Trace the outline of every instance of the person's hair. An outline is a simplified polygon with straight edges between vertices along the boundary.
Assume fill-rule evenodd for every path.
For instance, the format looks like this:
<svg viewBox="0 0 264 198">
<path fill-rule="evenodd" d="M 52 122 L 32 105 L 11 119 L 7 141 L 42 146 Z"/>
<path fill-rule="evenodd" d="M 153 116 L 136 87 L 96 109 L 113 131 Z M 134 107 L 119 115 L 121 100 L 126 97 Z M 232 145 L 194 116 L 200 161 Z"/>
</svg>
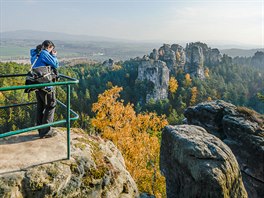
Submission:
<svg viewBox="0 0 264 198">
<path fill-rule="evenodd" d="M 50 47 L 54 47 L 55 49 L 55 46 L 53 42 L 49 40 L 45 40 L 42 44 L 42 48 L 45 49 L 46 49 Z"/>
<path fill-rule="evenodd" d="M 40 45 L 37 45 L 35 50 L 38 54 L 42 49 L 42 44 L 38 44 Z"/>
</svg>

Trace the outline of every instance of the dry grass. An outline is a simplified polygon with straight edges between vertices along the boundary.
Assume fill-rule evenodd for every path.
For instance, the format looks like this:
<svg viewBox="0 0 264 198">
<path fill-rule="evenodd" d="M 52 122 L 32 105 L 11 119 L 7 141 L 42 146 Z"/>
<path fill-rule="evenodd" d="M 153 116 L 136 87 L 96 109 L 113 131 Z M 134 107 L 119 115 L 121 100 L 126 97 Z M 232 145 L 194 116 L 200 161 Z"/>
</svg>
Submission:
<svg viewBox="0 0 264 198">
<path fill-rule="evenodd" d="M 262 115 L 251 109 L 244 107 L 239 106 L 238 108 L 237 106 L 237 111 L 245 116 L 245 118 L 251 121 L 258 123 L 261 128 L 264 127 L 264 115 Z"/>
</svg>

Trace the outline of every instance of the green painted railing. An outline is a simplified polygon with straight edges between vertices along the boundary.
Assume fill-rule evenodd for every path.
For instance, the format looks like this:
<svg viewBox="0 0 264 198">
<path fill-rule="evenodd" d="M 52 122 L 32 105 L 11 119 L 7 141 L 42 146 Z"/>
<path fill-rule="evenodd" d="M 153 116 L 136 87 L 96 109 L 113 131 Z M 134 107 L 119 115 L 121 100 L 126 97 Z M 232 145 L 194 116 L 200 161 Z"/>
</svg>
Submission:
<svg viewBox="0 0 264 198">
<path fill-rule="evenodd" d="M 15 135 L 35 130 L 51 126 L 53 126 L 61 124 L 66 123 L 67 133 L 67 159 L 70 159 L 70 122 L 78 119 L 80 117 L 77 113 L 70 109 L 70 85 L 79 83 L 80 82 L 76 79 L 72 78 L 65 75 L 60 74 L 60 78 L 62 79 L 66 79 L 68 81 L 63 81 L 48 83 L 29 85 L 12 86 L 6 87 L 2 87 L 0 88 L 0 92 L 7 91 L 32 88 L 40 88 L 48 86 L 66 86 L 67 88 L 67 96 L 66 105 L 57 99 L 57 101 L 62 107 L 66 108 L 66 119 L 61 120 L 50 123 L 35 126 L 8 132 L 7 132 L 0 134 L 0 139 L 6 137 Z M 31 102 L 29 103 L 15 104 L 4 106 L 0 106 L 0 109 L 12 108 L 13 107 L 23 106 L 36 104 L 36 102 Z M 26 76 L 26 74 L 15 74 L 11 75 L 0 75 L 0 78 L 8 78 Z M 70 117 L 71 114 L 75 115 L 73 116 L 75 117 Z"/>
</svg>

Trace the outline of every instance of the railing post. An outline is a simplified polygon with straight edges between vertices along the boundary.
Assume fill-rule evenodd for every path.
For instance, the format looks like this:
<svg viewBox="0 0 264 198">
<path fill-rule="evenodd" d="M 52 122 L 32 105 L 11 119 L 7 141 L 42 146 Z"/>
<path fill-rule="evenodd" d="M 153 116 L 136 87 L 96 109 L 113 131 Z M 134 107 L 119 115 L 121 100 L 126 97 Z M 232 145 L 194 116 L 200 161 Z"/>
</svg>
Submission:
<svg viewBox="0 0 264 198">
<path fill-rule="evenodd" d="M 70 159 L 70 86 L 68 83 L 67 88 L 67 118 L 66 116 L 67 122 L 67 159 Z"/>
</svg>

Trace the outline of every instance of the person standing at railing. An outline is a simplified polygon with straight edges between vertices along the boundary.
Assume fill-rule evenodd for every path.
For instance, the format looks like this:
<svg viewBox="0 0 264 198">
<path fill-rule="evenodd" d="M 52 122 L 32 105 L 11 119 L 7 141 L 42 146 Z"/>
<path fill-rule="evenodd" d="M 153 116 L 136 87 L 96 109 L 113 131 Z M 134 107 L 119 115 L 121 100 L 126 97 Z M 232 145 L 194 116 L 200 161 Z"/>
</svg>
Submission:
<svg viewBox="0 0 264 198">
<path fill-rule="evenodd" d="M 53 122 L 56 104 L 56 100 L 55 91 L 54 87 L 46 87 L 42 89 L 38 89 L 36 92 L 37 106 L 37 125 L 40 125 L 49 123 Z M 37 46 L 36 49 L 31 49 L 30 51 L 31 59 L 31 63 L 33 66 L 33 68 L 35 68 L 43 66 L 49 66 L 53 69 L 55 74 L 57 74 L 57 68 L 59 67 L 59 63 L 57 57 L 56 58 L 57 52 L 54 48 L 55 48 L 55 46 L 53 42 L 49 40 L 45 40 L 42 44 Z M 41 138 L 46 138 L 55 136 L 57 134 L 51 127 L 47 127 L 47 128 L 40 129 L 38 130 L 40 139 Z"/>
</svg>

